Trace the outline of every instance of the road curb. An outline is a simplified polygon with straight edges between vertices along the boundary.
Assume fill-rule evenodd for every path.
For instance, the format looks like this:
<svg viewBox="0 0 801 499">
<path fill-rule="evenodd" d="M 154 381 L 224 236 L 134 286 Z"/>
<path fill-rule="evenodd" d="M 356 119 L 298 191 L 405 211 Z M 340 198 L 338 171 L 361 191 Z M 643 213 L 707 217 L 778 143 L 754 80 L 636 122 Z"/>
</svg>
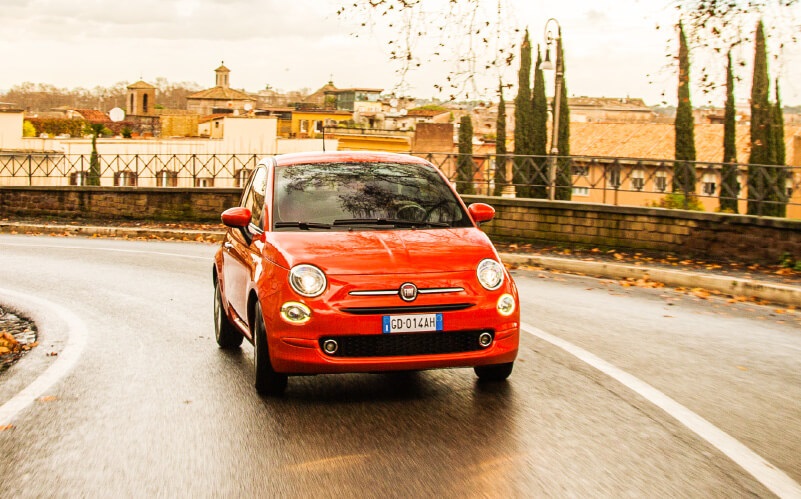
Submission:
<svg viewBox="0 0 801 499">
<path fill-rule="evenodd" d="M 110 237 L 157 239 L 166 239 L 213 242 L 221 242 L 225 232 L 179 229 L 90 226 L 80 226 L 59 224 L 45 225 L 40 224 L 12 223 L 0 223 L 0 233 L 41 234 L 49 234 L 93 237 L 91 236 Z"/>
<path fill-rule="evenodd" d="M 504 262 L 510 264 L 540 266 L 546 269 L 584 274 L 592 276 L 622 279 L 639 279 L 647 277 L 650 281 L 660 282 L 672 287 L 702 288 L 716 291 L 733 296 L 748 296 L 771 302 L 801 307 L 801 287 L 778 284 L 755 280 L 651 267 L 636 266 L 623 264 L 532 255 L 524 255 L 504 253 L 500 255 Z"/>
</svg>

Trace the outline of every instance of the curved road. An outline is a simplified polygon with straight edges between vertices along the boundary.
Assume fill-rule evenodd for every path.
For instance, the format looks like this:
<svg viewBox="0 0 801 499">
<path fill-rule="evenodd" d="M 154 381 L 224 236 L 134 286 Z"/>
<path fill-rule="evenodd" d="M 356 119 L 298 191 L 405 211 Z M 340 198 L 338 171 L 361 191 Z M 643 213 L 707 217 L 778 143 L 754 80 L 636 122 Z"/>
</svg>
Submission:
<svg viewBox="0 0 801 499">
<path fill-rule="evenodd" d="M 470 369 L 407 374 L 292 377 L 284 399 L 259 398 L 252 386 L 251 347 L 232 353 L 218 350 L 213 339 L 211 269 L 212 246 L 204 244 L 0 236 L 0 301 L 29 294 L 45 301 L 34 304 L 46 327 L 41 344 L 28 358 L 0 377 L 0 409 L 31 380 L 75 351 L 74 367 L 14 414 L 11 427 L 0 432 L 0 497 L 263 496 L 298 497 L 675 496 L 694 497 L 795 495 L 801 474 L 801 314 L 752 305 L 700 299 L 667 290 L 623 288 L 608 281 L 556 274 L 516 271 L 527 332 L 523 334 L 518 362 L 508 384 L 478 385 Z M 691 430 L 659 406 L 661 395 L 742 447 L 723 451 L 711 443 L 709 434 Z M 590 353 L 658 394 L 634 389 L 574 356 L 575 351 Z M 757 467 L 779 475 L 778 485 L 741 466 L 743 455 L 757 457 Z M 86 341 L 72 350 L 64 332 L 72 326 Z"/>
</svg>

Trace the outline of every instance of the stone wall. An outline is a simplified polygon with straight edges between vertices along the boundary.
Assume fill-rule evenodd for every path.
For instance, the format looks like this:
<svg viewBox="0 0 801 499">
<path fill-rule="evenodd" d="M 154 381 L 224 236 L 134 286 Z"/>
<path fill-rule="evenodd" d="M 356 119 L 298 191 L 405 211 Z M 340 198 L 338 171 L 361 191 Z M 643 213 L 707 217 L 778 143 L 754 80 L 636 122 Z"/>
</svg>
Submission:
<svg viewBox="0 0 801 499">
<path fill-rule="evenodd" d="M 496 209 L 495 219 L 481 227 L 493 238 L 526 242 L 541 242 L 560 245 L 656 251 L 680 256 L 738 260 L 746 262 L 777 263 L 786 252 L 795 259 L 801 259 L 801 220 L 792 220 L 725 214 L 539 200 L 529 200 L 465 195 L 465 203 L 486 202 Z M 216 222 L 224 209 L 238 205 L 241 191 L 236 188 L 54 187 L 0 187 L 0 217 L 12 220 L 32 216 L 103 218 L 111 219 Z"/>
<path fill-rule="evenodd" d="M 107 187 L 0 187 L 0 217 L 12 220 L 16 217 L 35 216 L 74 217 L 112 219 L 213 222 L 219 221 L 221 212 L 228 208 L 239 204 L 242 189 L 234 188 L 177 188 Z"/>
<path fill-rule="evenodd" d="M 559 245 L 647 250 L 684 256 L 736 260 L 748 262 L 777 263 L 786 252 L 796 259 L 801 258 L 801 220 L 762 218 L 729 214 L 685 211 L 539 200 L 529 200 L 474 196 L 464 196 L 465 202 L 486 202 L 496 209 L 496 218 L 481 227 L 493 238 L 518 241 L 543 242 Z"/>
</svg>

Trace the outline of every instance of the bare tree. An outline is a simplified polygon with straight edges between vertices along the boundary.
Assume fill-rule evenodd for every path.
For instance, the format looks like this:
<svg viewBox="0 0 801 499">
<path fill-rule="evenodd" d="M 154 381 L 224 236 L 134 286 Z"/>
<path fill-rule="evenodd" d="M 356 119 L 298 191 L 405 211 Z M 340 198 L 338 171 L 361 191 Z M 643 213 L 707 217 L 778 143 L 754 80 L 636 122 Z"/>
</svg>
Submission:
<svg viewBox="0 0 801 499">
<path fill-rule="evenodd" d="M 452 99 L 459 97 L 469 98 L 477 94 L 492 95 L 502 70 L 511 64 L 517 50 L 516 44 L 524 27 L 517 24 L 514 8 L 526 0 L 399 0 L 339 0 L 336 15 L 357 22 L 353 34 L 358 37 L 371 34 L 385 43 L 390 59 L 397 63 L 398 80 L 396 91 L 402 93 L 409 85 L 408 79 L 412 72 L 425 66 L 445 67 L 441 84 L 434 85 L 436 90 Z M 776 22 L 768 23 L 778 45 L 797 41 L 799 24 L 793 13 L 800 0 L 664 0 L 653 5 L 656 10 L 670 5 L 677 10 L 676 23 L 680 20 L 684 23 L 689 43 L 697 57 L 715 57 L 719 52 L 721 60 L 732 46 L 751 43 L 752 29 L 758 17 L 768 18 Z M 706 92 L 724 84 L 723 70 L 713 73 L 703 68 L 696 83 Z M 673 56 L 676 51 L 671 47 L 665 51 L 671 56 L 670 71 L 675 71 Z M 674 39 L 672 27 L 666 31 L 665 41 Z M 723 67 L 717 60 L 717 64 L 697 64 L 701 68 L 708 66 Z M 780 50 L 773 49 L 772 53 L 779 54 Z"/>
<path fill-rule="evenodd" d="M 359 37 L 364 30 L 384 40 L 390 60 L 396 62 L 399 79 L 394 91 L 403 95 L 410 88 L 409 79 L 412 72 L 430 64 L 437 64 L 449 69 L 440 82 L 434 85 L 435 90 L 451 99 L 462 97 L 468 99 L 492 94 L 504 68 L 510 66 L 515 57 L 516 43 L 520 30 L 511 20 L 510 0 L 498 0 L 491 2 L 475 0 L 375 0 L 357 0 L 341 4 L 337 11 L 339 16 L 356 21 L 358 26 L 352 35 Z"/>
</svg>

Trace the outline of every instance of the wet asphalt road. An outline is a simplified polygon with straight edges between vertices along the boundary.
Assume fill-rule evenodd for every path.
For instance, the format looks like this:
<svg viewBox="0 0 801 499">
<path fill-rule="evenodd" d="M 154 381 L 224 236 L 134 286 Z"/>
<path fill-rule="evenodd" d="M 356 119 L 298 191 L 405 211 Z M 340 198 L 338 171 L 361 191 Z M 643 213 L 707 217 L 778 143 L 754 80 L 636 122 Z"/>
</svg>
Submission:
<svg viewBox="0 0 801 499">
<path fill-rule="evenodd" d="M 670 496 L 693 497 L 772 496 L 768 489 L 729 458 L 641 396 L 560 349 L 532 335 L 523 334 L 519 359 L 509 383 L 480 386 L 470 369 L 387 375 L 350 375 L 292 378 L 284 399 L 259 398 L 252 386 L 252 352 L 249 343 L 233 354 L 217 349 L 212 334 L 211 245 L 13 236 L 0 236 L 0 287 L 35 295 L 71 309 L 87 324 L 87 344 L 73 371 L 15 418 L 12 428 L 0 432 L 0 497 L 269 497 L 411 497 Z M 798 314 L 782 314 L 771 308 L 699 299 L 666 290 L 626 289 L 602 280 L 518 270 L 524 321 L 589 351 L 650 384 L 714 424 L 787 473 L 791 479 L 801 482 L 801 331 Z M 56 336 L 44 339 L 39 355 L 13 368 L 32 375 L 51 361 L 42 354 L 61 345 Z M 20 378 L 0 377 L 0 405 L 8 399 Z"/>
</svg>

